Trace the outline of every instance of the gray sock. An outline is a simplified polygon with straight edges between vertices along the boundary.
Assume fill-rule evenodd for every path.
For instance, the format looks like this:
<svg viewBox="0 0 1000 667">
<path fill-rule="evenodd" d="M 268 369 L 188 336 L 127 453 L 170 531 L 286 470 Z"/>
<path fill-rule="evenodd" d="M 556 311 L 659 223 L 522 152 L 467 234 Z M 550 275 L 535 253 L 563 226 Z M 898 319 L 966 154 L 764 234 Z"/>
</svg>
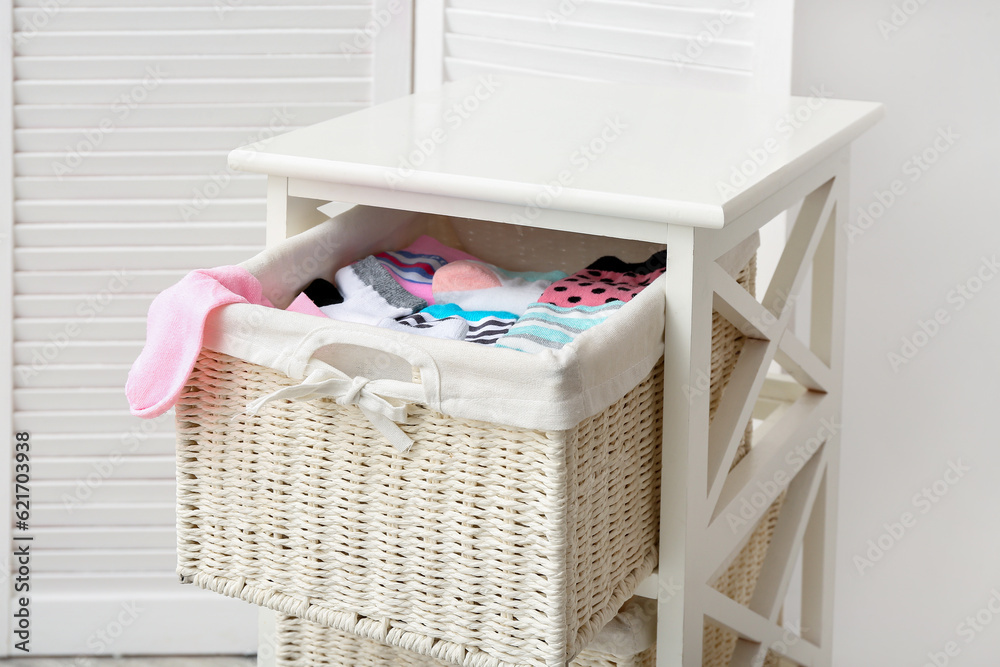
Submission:
<svg viewBox="0 0 1000 667">
<path fill-rule="evenodd" d="M 370 286 L 384 298 L 390 305 L 401 308 L 407 308 L 414 312 L 424 309 L 428 306 L 426 301 L 415 296 L 407 291 L 393 278 L 388 270 L 374 256 L 369 256 L 352 265 L 352 269 L 362 282 Z"/>
</svg>

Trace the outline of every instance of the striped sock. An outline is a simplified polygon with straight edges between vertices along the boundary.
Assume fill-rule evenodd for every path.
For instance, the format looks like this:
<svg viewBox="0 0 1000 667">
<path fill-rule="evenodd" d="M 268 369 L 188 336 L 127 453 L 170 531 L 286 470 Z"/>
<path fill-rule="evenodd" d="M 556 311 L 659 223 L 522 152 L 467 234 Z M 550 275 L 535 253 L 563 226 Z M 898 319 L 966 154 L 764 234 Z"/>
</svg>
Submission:
<svg viewBox="0 0 1000 667">
<path fill-rule="evenodd" d="M 583 306 L 565 307 L 542 303 L 532 304 L 496 345 L 498 347 L 536 353 L 546 349 L 559 349 L 577 337 L 580 333 L 602 323 L 625 304 L 619 301 L 596 306 Z"/>
<path fill-rule="evenodd" d="M 441 267 L 451 262 L 462 260 L 476 260 L 473 256 L 445 245 L 430 236 L 423 236 L 403 250 L 378 253 L 375 258 L 395 281 L 407 291 L 430 304 L 435 304 L 432 287 L 434 275 Z"/>
<path fill-rule="evenodd" d="M 336 284 L 335 290 L 343 299 L 319 308 L 332 319 L 375 325 L 417 312 L 433 302 L 432 283 L 434 273 L 448 262 L 473 258 L 466 253 L 444 245 L 432 237 L 423 236 L 403 250 L 383 252 L 373 256 L 369 256 L 337 271 L 335 278 Z"/>
<path fill-rule="evenodd" d="M 439 304 L 430 306 L 419 312 L 398 319 L 397 323 L 416 328 L 426 328 L 440 326 L 444 323 L 464 323 L 466 328 L 460 339 L 478 344 L 492 345 L 507 332 L 517 319 L 517 314 L 501 311 L 469 311 L 453 304 Z"/>
</svg>

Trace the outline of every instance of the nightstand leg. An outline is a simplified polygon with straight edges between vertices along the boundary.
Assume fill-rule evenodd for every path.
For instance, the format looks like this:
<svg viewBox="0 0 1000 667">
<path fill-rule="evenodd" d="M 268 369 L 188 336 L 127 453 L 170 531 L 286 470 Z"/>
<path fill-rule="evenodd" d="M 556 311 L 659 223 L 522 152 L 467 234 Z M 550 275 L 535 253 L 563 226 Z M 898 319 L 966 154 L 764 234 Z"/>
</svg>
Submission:
<svg viewBox="0 0 1000 667">
<path fill-rule="evenodd" d="M 818 357 L 829 364 L 832 380 L 829 390 L 835 405 L 837 423 L 841 423 L 843 395 L 843 361 L 846 326 L 846 281 L 848 240 L 844 231 L 847 227 L 849 211 L 848 191 L 850 154 L 846 148 L 841 152 L 837 171 L 835 191 L 836 203 L 829 226 L 825 232 L 814 258 L 810 331 L 810 346 Z M 820 667 L 832 666 L 832 638 L 835 564 L 841 435 L 839 431 L 825 443 L 827 459 L 826 474 L 803 543 L 803 585 L 802 636 L 820 648 Z"/>
<path fill-rule="evenodd" d="M 660 547 L 658 576 L 657 667 L 702 667 L 705 622 L 737 636 L 730 667 L 762 667 L 769 650 L 798 664 L 823 667 L 831 666 L 835 541 L 841 418 L 846 276 L 846 224 L 849 153 L 845 148 L 717 231 L 670 227 L 665 238 L 668 245 Z M 715 261 L 780 213 L 801 200 L 802 204 L 769 287 L 760 300 L 752 297 Z M 743 605 L 711 586 L 738 556 L 770 506 L 780 497 L 784 500 L 769 536 L 769 545 L 750 599 Z M 711 423 L 709 419 L 713 309 L 741 330 L 746 338 Z M 782 609 L 800 554 L 803 576 L 801 631 L 786 630 L 782 624 Z M 756 434 L 750 455 L 736 459 L 741 435 L 762 396 L 769 415 Z M 809 307 L 809 338 L 798 337 L 791 324 L 796 307 Z M 811 269 L 812 286 L 809 300 L 800 297 Z M 777 361 L 787 374 L 769 377 L 772 361 Z"/>
<path fill-rule="evenodd" d="M 266 245 L 270 247 L 310 228 L 323 221 L 327 217 L 317 211 L 316 207 L 327 202 L 317 200 L 288 196 L 288 178 L 277 176 L 268 176 L 267 185 L 267 206 Z"/>
<path fill-rule="evenodd" d="M 668 247 L 664 366 L 664 420 L 662 461 L 657 638 L 657 667 L 700 667 L 702 663 L 703 616 L 701 575 L 699 566 L 702 519 L 705 513 L 709 401 L 708 379 L 711 375 L 712 317 L 712 295 L 706 273 L 707 263 L 701 244 L 704 232 L 693 228 L 670 226 L 666 240 Z"/>
</svg>

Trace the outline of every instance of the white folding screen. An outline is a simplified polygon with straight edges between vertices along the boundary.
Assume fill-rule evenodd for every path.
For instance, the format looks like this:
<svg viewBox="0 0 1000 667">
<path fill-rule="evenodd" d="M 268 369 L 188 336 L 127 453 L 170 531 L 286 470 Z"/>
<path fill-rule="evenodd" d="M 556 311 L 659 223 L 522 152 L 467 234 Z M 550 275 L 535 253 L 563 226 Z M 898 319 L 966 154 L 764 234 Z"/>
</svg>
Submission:
<svg viewBox="0 0 1000 667">
<path fill-rule="evenodd" d="M 256 619 L 253 608 L 176 583 L 174 571 L 173 417 L 144 422 L 129 416 L 122 389 L 128 368 L 142 347 L 145 312 L 153 296 L 192 269 L 240 262 L 264 245 L 265 180 L 227 169 L 227 151 L 270 135 L 318 122 L 409 91 L 411 24 L 409 3 L 398 0 L 58 0 L 18 0 L 7 4 L 7 32 L 13 43 L 11 100 L 4 101 L 13 143 L 12 220 L 3 220 L 0 238 L 14 265 L 3 264 L 1 305 L 12 312 L 0 333 L 13 348 L 12 421 L 5 430 L 31 433 L 32 502 L 29 529 L 13 536 L 32 536 L 32 654 L 173 653 L 254 652 Z M 26 655 L 12 646 L 9 628 L 5 633 L 7 655 Z M 7 492 L 12 472 L 3 464 L 1 489 Z M 0 609 L 10 619 L 10 598 L 5 594 Z"/>
<path fill-rule="evenodd" d="M 417 0 L 415 83 L 417 90 L 434 88 L 441 82 L 489 72 L 502 72 L 663 85 L 689 85 L 735 90 L 760 89 L 789 89 L 792 0 L 594 0 Z"/>
</svg>

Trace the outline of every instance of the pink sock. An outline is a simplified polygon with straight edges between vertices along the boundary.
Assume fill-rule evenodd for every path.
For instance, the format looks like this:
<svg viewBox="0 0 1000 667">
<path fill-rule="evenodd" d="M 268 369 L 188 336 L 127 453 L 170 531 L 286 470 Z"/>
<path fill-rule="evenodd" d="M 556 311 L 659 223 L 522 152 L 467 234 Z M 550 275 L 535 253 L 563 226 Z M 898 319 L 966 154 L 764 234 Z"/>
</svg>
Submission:
<svg viewBox="0 0 1000 667">
<path fill-rule="evenodd" d="M 449 292 L 488 289 L 502 286 L 502 283 L 496 272 L 481 262 L 462 260 L 449 263 L 435 274 L 433 282 L 433 292 Z"/>
<path fill-rule="evenodd" d="M 626 263 L 615 257 L 603 257 L 577 273 L 553 284 L 539 297 L 539 302 L 570 308 L 581 306 L 591 307 L 616 302 L 628 302 L 665 271 L 666 259 L 665 250 L 652 255 L 646 262 L 636 263 Z"/>
<path fill-rule="evenodd" d="M 303 292 L 285 309 L 290 312 L 297 312 L 310 315 L 322 317 L 328 316 Z"/>
<path fill-rule="evenodd" d="M 512 272 L 478 261 L 460 260 L 451 262 L 442 267 L 434 274 L 432 286 L 435 302 L 439 304 L 455 304 L 468 311 L 495 310 L 522 315 L 531 304 L 536 302 L 546 289 L 556 281 L 567 277 L 563 271 L 537 272 Z"/>
<path fill-rule="evenodd" d="M 163 414 L 173 406 L 183 389 L 202 347 L 205 322 L 209 313 L 217 307 L 233 303 L 249 303 L 257 305 L 271 305 L 263 295 L 260 282 L 244 268 L 237 266 L 224 266 L 212 269 L 192 271 L 179 282 L 158 295 L 153 301 L 148 312 L 146 342 L 139 356 L 130 369 L 126 386 L 126 393 L 132 414 L 139 417 L 152 418 Z"/>
</svg>

